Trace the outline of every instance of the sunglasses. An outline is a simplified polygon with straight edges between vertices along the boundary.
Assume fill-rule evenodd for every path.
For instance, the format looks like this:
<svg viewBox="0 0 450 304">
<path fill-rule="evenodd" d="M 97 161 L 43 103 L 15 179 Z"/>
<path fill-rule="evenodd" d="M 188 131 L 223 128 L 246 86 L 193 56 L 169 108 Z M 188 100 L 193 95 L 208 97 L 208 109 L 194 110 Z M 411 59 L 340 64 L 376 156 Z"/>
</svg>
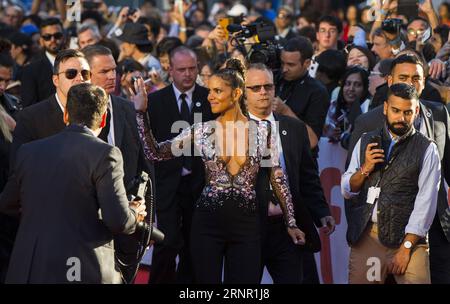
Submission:
<svg viewBox="0 0 450 304">
<path fill-rule="evenodd" d="M 63 38 L 63 33 L 59 32 L 52 34 L 46 34 L 41 36 L 43 40 L 48 41 L 50 41 L 52 37 L 56 40 L 59 40 Z"/>
<path fill-rule="evenodd" d="M 256 93 L 260 92 L 262 87 L 264 87 L 264 90 L 267 91 L 272 91 L 274 88 L 274 84 L 263 84 L 265 85 L 260 85 L 248 86 L 245 88 L 249 89 L 255 93 Z"/>
<path fill-rule="evenodd" d="M 78 74 L 79 72 L 84 80 L 90 80 L 91 76 L 91 72 L 88 70 L 83 70 L 79 71 L 76 69 L 67 69 L 66 71 L 58 73 L 58 75 L 64 73 L 66 78 L 70 80 L 74 79 Z"/>
</svg>

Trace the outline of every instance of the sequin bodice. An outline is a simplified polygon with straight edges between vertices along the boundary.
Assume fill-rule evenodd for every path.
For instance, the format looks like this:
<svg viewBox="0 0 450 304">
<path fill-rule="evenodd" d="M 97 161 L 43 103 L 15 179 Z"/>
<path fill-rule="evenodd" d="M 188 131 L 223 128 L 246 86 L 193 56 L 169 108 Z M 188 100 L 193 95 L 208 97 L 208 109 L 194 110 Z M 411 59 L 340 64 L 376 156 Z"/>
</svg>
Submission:
<svg viewBox="0 0 450 304">
<path fill-rule="evenodd" d="M 140 137 L 143 143 L 144 151 L 147 158 L 154 161 L 168 160 L 178 156 L 185 155 L 193 143 L 195 156 L 200 156 L 205 164 L 206 183 L 201 195 L 196 204 L 197 208 L 213 210 L 222 206 L 224 202 L 231 199 L 237 203 L 244 210 L 250 212 L 256 212 L 256 195 L 255 188 L 257 175 L 260 166 L 271 167 L 270 181 L 278 197 L 284 213 L 286 225 L 295 226 L 294 212 L 291 195 L 286 178 L 280 166 L 276 142 L 276 136 L 270 133 L 270 122 L 260 122 L 250 121 L 248 125 L 248 147 L 245 161 L 240 167 L 237 173 L 233 175 L 229 173 L 226 162 L 220 156 L 220 150 L 216 144 L 216 137 L 217 121 L 212 121 L 201 123 L 197 123 L 186 129 L 173 139 L 159 143 L 155 140 L 148 123 L 145 113 L 137 112 L 137 120 Z"/>
</svg>

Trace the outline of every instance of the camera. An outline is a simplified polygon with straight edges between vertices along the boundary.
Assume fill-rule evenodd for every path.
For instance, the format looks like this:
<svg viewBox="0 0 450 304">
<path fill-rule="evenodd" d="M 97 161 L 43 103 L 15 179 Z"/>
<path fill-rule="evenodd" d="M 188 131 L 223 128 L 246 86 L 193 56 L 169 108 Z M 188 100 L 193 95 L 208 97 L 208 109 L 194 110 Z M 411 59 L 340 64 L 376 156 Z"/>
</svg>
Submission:
<svg viewBox="0 0 450 304">
<path fill-rule="evenodd" d="M 393 18 L 391 19 L 387 19 L 382 22 L 382 27 L 381 25 L 382 30 L 388 33 L 395 34 L 399 34 L 402 24 L 403 24 L 401 19 Z"/>
<path fill-rule="evenodd" d="M 261 21 L 259 22 L 253 22 L 246 26 L 235 24 L 228 25 L 227 30 L 232 33 L 237 33 L 233 36 L 238 42 L 238 48 L 242 51 L 249 63 L 263 63 L 276 73 L 280 69 L 281 65 L 280 56 L 282 47 L 276 39 L 276 30 L 273 24 L 269 24 Z M 246 39 L 254 36 L 255 42 L 251 46 L 249 50 L 245 49 L 244 43 Z"/>
<path fill-rule="evenodd" d="M 148 223 L 144 221 L 138 223 L 136 227 L 136 235 L 141 236 L 141 245 L 145 248 L 150 245 L 150 242 L 153 241 L 159 243 L 163 242 L 165 236 L 161 231 L 154 227 L 152 223 L 153 209 L 153 193 L 150 193 L 150 208 L 149 212 L 150 216 L 150 222 Z M 147 173 L 143 172 L 133 179 L 129 185 L 127 193 L 133 193 L 129 195 L 129 200 L 137 200 L 146 197 L 148 187 L 151 186 L 151 182 L 149 178 Z"/>
</svg>

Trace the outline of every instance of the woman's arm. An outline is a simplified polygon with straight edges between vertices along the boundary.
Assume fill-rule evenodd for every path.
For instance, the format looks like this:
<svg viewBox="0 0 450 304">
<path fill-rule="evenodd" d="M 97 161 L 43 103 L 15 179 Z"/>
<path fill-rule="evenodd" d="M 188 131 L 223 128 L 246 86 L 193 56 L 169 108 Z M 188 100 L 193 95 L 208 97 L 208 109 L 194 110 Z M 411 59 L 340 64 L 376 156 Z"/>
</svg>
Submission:
<svg viewBox="0 0 450 304">
<path fill-rule="evenodd" d="M 147 91 L 146 93 L 145 85 L 142 78 L 138 78 L 133 85 L 135 85 L 134 92 L 130 90 L 131 99 L 134 105 L 136 112 L 136 117 L 139 136 L 143 144 L 144 152 L 148 159 L 154 161 L 159 161 L 171 159 L 183 155 L 191 156 L 191 146 L 193 138 L 194 125 L 192 126 L 187 125 L 179 135 L 172 139 L 158 144 L 153 135 L 150 127 L 150 123 L 147 112 L 148 102 Z"/>
<path fill-rule="evenodd" d="M 179 156 L 186 155 L 190 156 L 190 151 L 193 135 L 194 126 L 186 128 L 177 136 L 173 139 L 158 143 L 154 137 L 151 130 L 148 116 L 146 112 L 136 111 L 136 116 L 139 135 L 143 144 L 144 154 L 149 160 L 156 161 L 168 160 Z"/>
</svg>

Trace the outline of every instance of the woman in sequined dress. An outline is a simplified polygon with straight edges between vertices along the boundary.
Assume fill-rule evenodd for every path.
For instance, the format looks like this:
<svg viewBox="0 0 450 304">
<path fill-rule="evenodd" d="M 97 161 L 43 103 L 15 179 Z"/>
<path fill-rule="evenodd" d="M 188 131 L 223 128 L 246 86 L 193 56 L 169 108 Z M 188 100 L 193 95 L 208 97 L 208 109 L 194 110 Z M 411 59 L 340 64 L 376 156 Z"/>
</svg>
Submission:
<svg viewBox="0 0 450 304">
<path fill-rule="evenodd" d="M 147 108 L 147 99 L 135 99 L 135 104 L 138 128 L 146 157 L 154 161 L 162 161 L 176 157 L 185 148 L 193 144 L 196 150 L 204 161 L 206 176 L 205 186 L 199 199 L 196 204 L 192 221 L 191 238 L 191 253 L 196 283 L 222 283 L 222 269 L 224 269 L 224 283 L 259 283 L 261 270 L 259 217 L 257 209 L 255 187 L 257 174 L 260 166 L 271 166 L 271 183 L 276 192 L 283 210 L 287 231 L 295 244 L 304 244 L 305 235 L 296 225 L 291 197 L 287 181 L 278 161 L 275 140 L 270 131 L 270 123 L 250 121 L 244 114 L 245 108 L 243 97 L 244 90 L 243 67 L 239 60 L 231 59 L 226 68 L 217 72 L 210 78 L 208 99 L 213 113 L 220 114 L 216 120 L 204 123 L 198 123 L 184 130 L 172 140 L 161 143 L 157 143 L 152 134 L 148 117 L 145 113 Z M 138 81 L 138 90 L 145 90 Z"/>
</svg>

